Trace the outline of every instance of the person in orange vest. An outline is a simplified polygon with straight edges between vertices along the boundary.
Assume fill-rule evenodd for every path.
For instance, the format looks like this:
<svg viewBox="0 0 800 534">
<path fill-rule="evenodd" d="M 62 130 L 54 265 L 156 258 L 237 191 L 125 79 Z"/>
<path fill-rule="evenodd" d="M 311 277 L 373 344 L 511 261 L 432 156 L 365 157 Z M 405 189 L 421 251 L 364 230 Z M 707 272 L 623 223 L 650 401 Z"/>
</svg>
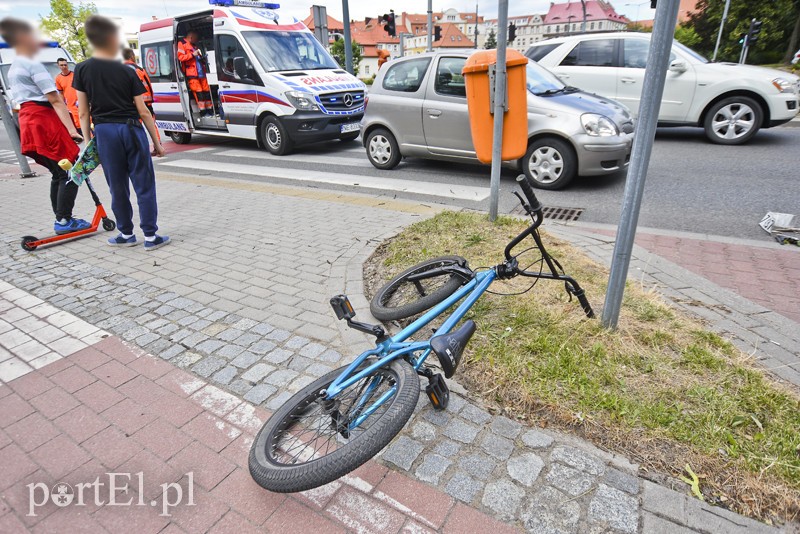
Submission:
<svg viewBox="0 0 800 534">
<path fill-rule="evenodd" d="M 187 80 L 189 89 L 193 94 L 200 110 L 200 116 L 213 116 L 214 113 L 210 89 L 206 76 L 205 67 L 206 62 L 201 50 L 196 47 L 198 36 L 196 30 L 190 30 L 183 39 L 179 40 L 177 48 L 177 56 L 181 65 L 182 71 Z"/>
<path fill-rule="evenodd" d="M 134 50 L 130 48 L 125 48 L 122 53 L 124 64 L 133 69 L 141 81 L 145 88 L 146 92 L 143 96 L 144 103 L 155 121 L 156 117 L 153 109 L 154 95 L 152 84 L 148 74 L 141 66 L 136 63 L 136 58 Z M 160 141 L 160 133 L 156 130 L 158 140 Z M 150 155 L 156 155 L 152 151 Z"/>
<path fill-rule="evenodd" d="M 64 99 L 73 122 L 78 132 L 81 133 L 79 116 L 77 102 L 77 92 L 72 87 L 74 74 L 70 69 L 67 59 L 58 57 L 57 62 L 60 72 L 55 78 L 55 84 L 57 89 Z"/>
</svg>

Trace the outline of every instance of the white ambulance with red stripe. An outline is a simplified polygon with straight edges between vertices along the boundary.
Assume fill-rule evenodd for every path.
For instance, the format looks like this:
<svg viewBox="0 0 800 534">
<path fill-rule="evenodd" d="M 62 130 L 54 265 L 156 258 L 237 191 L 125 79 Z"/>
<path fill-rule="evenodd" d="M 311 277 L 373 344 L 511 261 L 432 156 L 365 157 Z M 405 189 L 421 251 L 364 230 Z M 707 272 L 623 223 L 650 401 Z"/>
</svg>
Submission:
<svg viewBox="0 0 800 534">
<path fill-rule="evenodd" d="M 359 135 L 359 123 L 364 113 L 366 85 L 341 68 L 303 23 L 294 17 L 281 15 L 278 4 L 247 0 L 210 0 L 208 9 L 171 18 L 151 21 L 141 26 L 139 37 L 141 60 L 152 82 L 157 126 L 178 143 L 188 143 L 193 133 L 252 139 L 275 155 L 287 154 L 295 145 L 332 140 L 353 140 Z M 199 37 L 197 45 L 204 54 L 202 66 L 211 89 L 214 112 L 212 116 L 201 116 L 196 102 L 190 93 L 176 56 L 177 43 L 191 31 L 196 31 Z"/>
</svg>

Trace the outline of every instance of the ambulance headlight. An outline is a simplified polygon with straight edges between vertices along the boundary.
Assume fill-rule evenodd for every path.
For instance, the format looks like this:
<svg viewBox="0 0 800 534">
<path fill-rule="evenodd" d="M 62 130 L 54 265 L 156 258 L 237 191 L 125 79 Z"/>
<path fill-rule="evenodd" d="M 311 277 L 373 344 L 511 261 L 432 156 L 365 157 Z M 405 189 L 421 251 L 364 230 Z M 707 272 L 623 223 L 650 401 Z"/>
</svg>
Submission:
<svg viewBox="0 0 800 534">
<path fill-rule="evenodd" d="M 318 105 L 311 94 L 299 91 L 289 91 L 284 93 L 286 97 L 293 106 L 299 110 L 306 111 L 315 111 L 319 109 Z"/>
</svg>

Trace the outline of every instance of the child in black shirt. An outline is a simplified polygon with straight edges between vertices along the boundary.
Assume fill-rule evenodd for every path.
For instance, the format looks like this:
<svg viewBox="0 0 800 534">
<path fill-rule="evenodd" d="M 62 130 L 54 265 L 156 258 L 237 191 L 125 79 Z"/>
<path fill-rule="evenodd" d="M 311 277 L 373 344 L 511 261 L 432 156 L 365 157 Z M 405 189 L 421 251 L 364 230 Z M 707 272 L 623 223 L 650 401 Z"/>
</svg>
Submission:
<svg viewBox="0 0 800 534">
<path fill-rule="evenodd" d="M 85 21 L 85 32 L 94 49 L 93 57 L 76 65 L 73 86 L 78 93 L 79 109 L 82 131 L 90 132 L 90 118 L 94 125 L 94 133 L 101 162 L 112 196 L 112 208 L 121 234 L 107 241 L 111 246 L 132 246 L 138 244 L 133 230 L 130 184 L 135 191 L 139 207 L 140 225 L 145 237 L 144 250 L 154 250 L 169 243 L 169 237 L 157 235 L 157 209 L 155 175 L 148 143 L 142 123 L 149 133 L 154 145 L 154 152 L 160 157 L 164 155 L 164 150 L 158 139 L 155 123 L 144 101 L 145 88 L 134 72 L 116 59 L 120 46 L 118 28 L 107 18 L 95 15 Z"/>
</svg>

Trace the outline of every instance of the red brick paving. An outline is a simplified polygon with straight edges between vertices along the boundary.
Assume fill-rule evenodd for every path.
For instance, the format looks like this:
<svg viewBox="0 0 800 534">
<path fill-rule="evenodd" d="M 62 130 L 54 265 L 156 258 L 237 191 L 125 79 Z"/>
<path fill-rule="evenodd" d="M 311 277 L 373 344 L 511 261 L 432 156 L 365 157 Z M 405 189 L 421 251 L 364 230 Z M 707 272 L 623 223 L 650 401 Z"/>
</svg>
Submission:
<svg viewBox="0 0 800 534">
<path fill-rule="evenodd" d="M 283 495 L 266 492 L 251 479 L 246 465 L 253 437 L 270 413 L 245 403 L 164 362 L 132 350 L 112 336 L 78 353 L 17 379 L 0 391 L 0 532 L 125 532 L 173 534 L 190 533 L 240 534 L 263 532 L 284 534 L 374 532 L 383 534 L 432 532 L 505 534 L 516 530 L 480 512 L 458 504 L 438 490 L 371 462 L 337 482 L 302 494 Z M 28 516 L 28 484 L 66 482 L 74 486 L 100 479 L 108 485 L 108 472 L 131 473 L 131 479 L 119 478 L 116 485 L 128 484 L 128 493 L 117 492 L 117 502 L 157 502 L 157 506 L 96 506 L 92 487 L 85 490 L 86 506 L 58 507 L 51 502 L 36 509 L 35 517 Z M 188 472 L 193 476 L 194 506 L 178 505 L 167 516 L 160 516 L 162 484 L 177 481 L 188 498 Z M 143 471 L 144 483 L 140 497 L 136 472 Z M 108 499 L 107 486 L 101 492 L 101 499 Z"/>
<path fill-rule="evenodd" d="M 635 241 L 637 245 L 748 299 L 800 323 L 800 252 L 794 247 L 787 246 L 782 249 L 716 242 L 707 240 L 642 233 L 637 233 Z M 592 229 L 596 233 L 614 236 L 614 231 Z"/>
</svg>

